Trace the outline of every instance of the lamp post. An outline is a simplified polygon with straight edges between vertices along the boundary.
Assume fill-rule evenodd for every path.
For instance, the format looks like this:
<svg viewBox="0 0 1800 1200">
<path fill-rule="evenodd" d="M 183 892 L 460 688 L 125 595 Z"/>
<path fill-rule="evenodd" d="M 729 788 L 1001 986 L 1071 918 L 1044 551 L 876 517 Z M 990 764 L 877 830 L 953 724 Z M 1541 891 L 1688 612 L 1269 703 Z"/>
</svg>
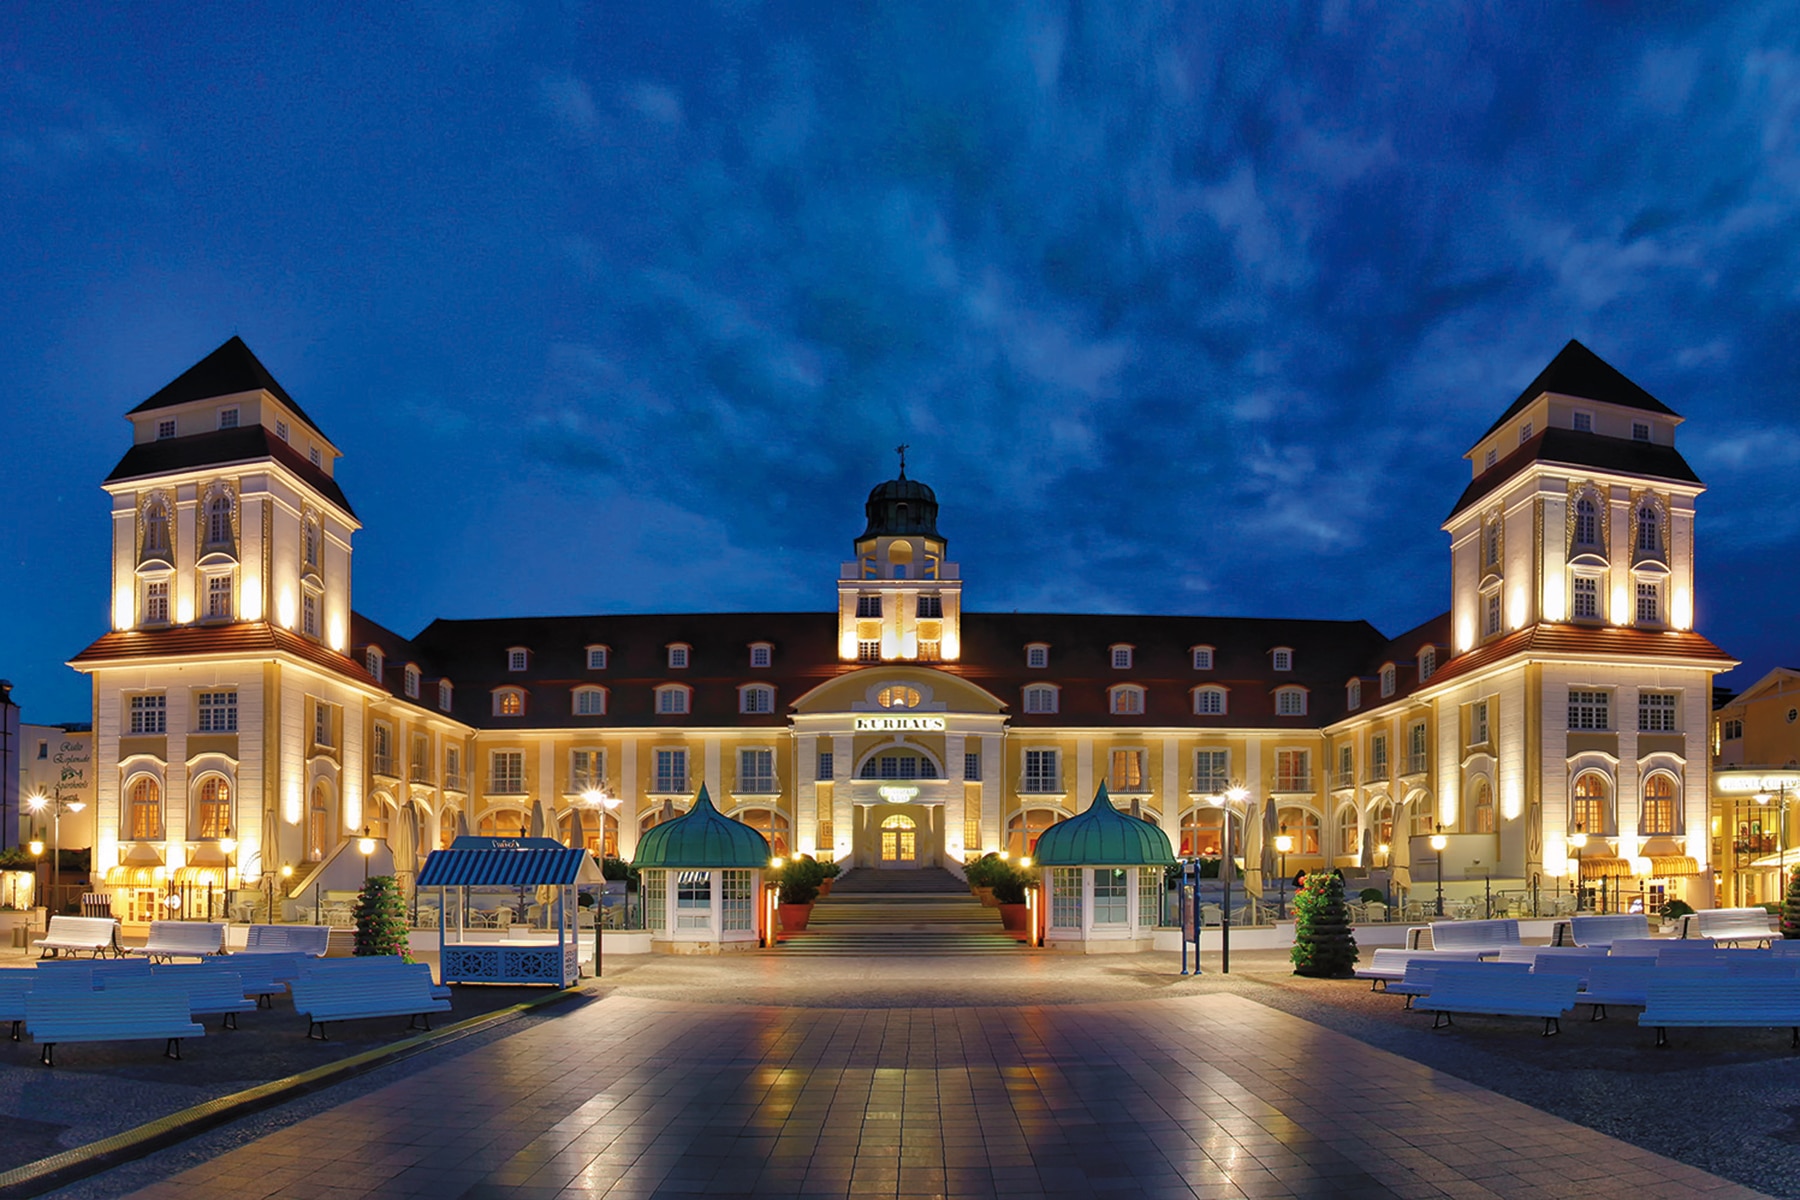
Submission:
<svg viewBox="0 0 1800 1200">
<path fill-rule="evenodd" d="M 376 841 L 371 835 L 369 827 L 365 826 L 357 843 L 357 848 L 363 859 L 364 867 L 364 883 L 369 879 L 370 859 L 374 852 Z"/>
<path fill-rule="evenodd" d="M 1393 905 L 1393 869 L 1391 865 L 1391 843 L 1382 841 L 1377 847 L 1383 866 L 1386 870 L 1385 885 L 1385 907 L 1391 909 Z"/>
<path fill-rule="evenodd" d="M 1438 917 L 1444 916 L 1443 885 L 1443 852 L 1447 845 L 1447 839 L 1442 830 L 1442 825 L 1438 824 L 1430 838 L 1430 844 L 1435 853 L 1436 865 L 1436 891 L 1435 912 Z"/>
<path fill-rule="evenodd" d="M 1788 800 L 1786 778 L 1782 777 L 1778 784 L 1778 793 L 1779 797 L 1777 823 L 1778 845 L 1778 874 L 1776 892 L 1777 900 L 1784 895 L 1787 883 L 1785 868 L 1785 841 L 1786 811 Z M 1766 807 L 1773 797 L 1767 792 L 1759 792 L 1755 797 L 1756 803 Z"/>
<path fill-rule="evenodd" d="M 1582 894 L 1581 865 L 1580 854 L 1582 849 L 1586 846 L 1588 839 L 1581 823 L 1577 823 L 1575 832 L 1568 837 L 1569 844 L 1574 850 L 1576 911 L 1580 910 Z"/>
<path fill-rule="evenodd" d="M 86 806 L 84 802 L 55 799 L 45 796 L 40 790 L 25 798 L 25 804 L 34 815 L 48 808 L 52 815 L 52 875 L 51 890 L 47 911 L 52 914 L 59 911 L 60 889 L 60 817 L 64 811 L 80 813 Z M 33 854 L 42 854 L 42 840 L 33 840 Z"/>
<path fill-rule="evenodd" d="M 1224 794 L 1212 796 L 1212 804 L 1222 810 L 1222 841 L 1223 857 L 1221 865 L 1221 876 L 1223 883 L 1223 896 L 1221 934 L 1222 954 L 1221 973 L 1229 974 L 1229 946 L 1231 899 L 1231 876 L 1233 867 L 1230 818 L 1232 814 L 1232 806 L 1245 800 L 1249 794 L 1247 790 L 1239 785 L 1228 789 Z"/>
<path fill-rule="evenodd" d="M 1278 903 L 1279 919 L 1285 920 L 1285 894 L 1287 883 L 1285 868 L 1286 855 L 1290 852 L 1293 846 L 1293 839 L 1287 834 L 1285 824 L 1282 824 L 1274 845 L 1280 858 Z"/>
<path fill-rule="evenodd" d="M 234 858 L 237 847 L 237 841 L 228 822 L 218 843 L 219 848 L 227 856 L 227 868 L 224 885 L 224 907 L 228 925 L 231 918 L 231 885 L 235 867 Z"/>
<path fill-rule="evenodd" d="M 294 872 L 293 865 L 284 862 L 279 872 L 281 878 L 284 897 Z M 269 919 L 270 923 L 278 923 L 279 911 L 275 906 L 274 895 L 274 876 L 271 874 L 270 892 Z"/>
</svg>

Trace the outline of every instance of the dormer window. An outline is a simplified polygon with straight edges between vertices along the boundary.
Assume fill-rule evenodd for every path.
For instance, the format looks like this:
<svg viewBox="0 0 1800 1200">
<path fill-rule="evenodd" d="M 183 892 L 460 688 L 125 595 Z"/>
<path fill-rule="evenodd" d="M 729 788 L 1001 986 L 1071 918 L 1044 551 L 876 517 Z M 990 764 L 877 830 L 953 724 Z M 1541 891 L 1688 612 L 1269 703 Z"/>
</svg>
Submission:
<svg viewBox="0 0 1800 1200">
<path fill-rule="evenodd" d="M 752 643 L 750 647 L 750 667 L 755 668 L 769 668 L 772 663 L 772 643 Z"/>
<path fill-rule="evenodd" d="M 1290 648 L 1281 647 L 1271 650 L 1272 670 L 1280 672 L 1292 671 L 1293 653 Z"/>
<path fill-rule="evenodd" d="M 742 687 L 739 692 L 740 700 L 740 712 L 747 714 L 768 714 L 774 711 L 775 690 L 767 685 L 757 684 Z"/>
<path fill-rule="evenodd" d="M 409 698 L 418 699 L 420 695 L 422 678 L 420 668 L 410 663 L 405 666 L 403 677 L 403 686 L 405 695 Z"/>
<path fill-rule="evenodd" d="M 1646 443 L 1651 441 L 1651 427 L 1649 423 L 1633 421 L 1631 429 L 1632 433 L 1632 440 Z"/>
<path fill-rule="evenodd" d="M 1214 646 L 1197 646 L 1192 648 L 1192 666 L 1194 670 L 1212 670 L 1214 663 Z"/>
<path fill-rule="evenodd" d="M 525 693 L 522 688 L 506 687 L 493 690 L 493 713 L 497 716 L 523 716 L 525 709 Z"/>
<path fill-rule="evenodd" d="M 601 687 L 584 686 L 573 690 L 573 711 L 576 716 L 601 716 L 607 713 L 607 691 Z"/>
<path fill-rule="evenodd" d="M 522 672 L 528 670 L 529 660 L 529 652 L 527 648 L 521 647 L 508 648 L 507 655 L 507 669 L 511 672 Z"/>
<path fill-rule="evenodd" d="M 609 654 L 609 647 L 602 645 L 589 645 L 586 649 L 587 670 L 604 670 L 608 668 Z"/>
<path fill-rule="evenodd" d="M 438 685 L 438 706 L 442 712 L 450 712 L 453 704 L 453 684 L 447 680 L 441 680 Z"/>
<path fill-rule="evenodd" d="M 1591 433 L 1593 429 L 1593 414 L 1585 411 L 1577 411 L 1572 414 L 1572 428 L 1578 432 Z"/>
<path fill-rule="evenodd" d="M 684 715 L 690 711 L 690 697 L 691 689 L 685 685 L 669 684 L 655 688 L 656 712 L 660 715 Z"/>
<path fill-rule="evenodd" d="M 667 665 L 669 669 L 686 669 L 689 664 L 689 655 L 691 647 L 687 644 L 678 643 L 667 646 Z"/>
<path fill-rule="evenodd" d="M 1110 658 L 1113 669 L 1131 669 L 1133 662 L 1133 655 L 1134 647 L 1123 644 L 1115 644 L 1110 649 Z"/>
<path fill-rule="evenodd" d="M 1519 437 L 1520 444 L 1526 443 L 1532 437 L 1533 431 L 1533 425 L 1529 422 L 1525 422 L 1521 427 Z"/>
<path fill-rule="evenodd" d="M 1109 689 L 1109 711 L 1115 715 L 1139 715 L 1144 712 L 1145 702 L 1145 691 L 1142 687 L 1134 685 L 1118 685 Z"/>
<path fill-rule="evenodd" d="M 285 442 L 290 441 L 289 427 L 286 421 L 282 420 L 278 420 L 275 427 L 277 436 Z"/>
<path fill-rule="evenodd" d="M 1054 685 L 1040 684 L 1027 687 L 1024 691 L 1024 711 L 1029 714 L 1052 714 L 1058 712 L 1058 688 Z"/>
<path fill-rule="evenodd" d="M 309 449 L 309 458 L 312 465 L 316 467 L 322 467 L 322 454 L 318 447 L 314 446 Z"/>
<path fill-rule="evenodd" d="M 1396 666 L 1391 663 L 1382 666 L 1380 670 L 1380 693 L 1383 698 L 1394 696 L 1396 690 L 1397 676 Z"/>
<path fill-rule="evenodd" d="M 1040 643 L 1026 645 L 1026 666 L 1031 669 L 1046 669 L 1048 664 L 1049 645 Z"/>
<path fill-rule="evenodd" d="M 1360 707 L 1361 701 L 1361 680 L 1353 679 L 1346 684 L 1346 705 L 1349 710 L 1354 711 Z"/>
<path fill-rule="evenodd" d="M 218 429 L 224 431 L 239 428 L 239 409 L 235 407 L 221 409 L 218 415 Z"/>
<path fill-rule="evenodd" d="M 1275 692 L 1276 712 L 1278 716 L 1305 716 L 1307 711 L 1306 689 L 1298 687 L 1283 687 Z"/>
<path fill-rule="evenodd" d="M 1491 447 L 1485 454 L 1484 470 L 1493 468 L 1497 460 L 1497 450 Z"/>
<path fill-rule="evenodd" d="M 384 657 L 380 649 L 372 645 L 365 650 L 365 665 L 370 675 L 378 680 L 382 678 L 384 666 Z"/>
<path fill-rule="evenodd" d="M 172 418 L 159 421 L 157 427 L 157 440 L 163 440 L 176 437 L 176 422 Z"/>
<path fill-rule="evenodd" d="M 1435 671 L 1436 659 L 1435 646 L 1426 646 L 1420 652 L 1418 658 L 1418 672 L 1421 683 L 1429 679 Z"/>
<path fill-rule="evenodd" d="M 1225 714 L 1227 710 L 1226 688 L 1217 686 L 1205 686 L 1194 690 L 1194 711 L 1196 715 L 1208 716 Z"/>
</svg>

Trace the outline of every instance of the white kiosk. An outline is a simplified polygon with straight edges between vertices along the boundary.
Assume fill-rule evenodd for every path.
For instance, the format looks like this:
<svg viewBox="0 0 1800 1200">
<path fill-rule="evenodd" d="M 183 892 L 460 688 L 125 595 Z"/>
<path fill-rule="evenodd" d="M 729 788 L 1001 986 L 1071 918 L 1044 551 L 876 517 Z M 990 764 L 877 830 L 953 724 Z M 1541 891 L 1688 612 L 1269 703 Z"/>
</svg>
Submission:
<svg viewBox="0 0 1800 1200">
<path fill-rule="evenodd" d="M 418 888 L 437 888 L 440 909 L 439 938 L 441 979 L 446 983 L 545 984 L 568 987 L 580 978 L 576 888 L 583 884 L 604 884 L 604 876 L 589 851 L 568 847 L 548 838 L 503 838 L 466 836 L 455 839 L 451 847 L 431 853 L 417 879 Z M 482 910 L 470 908 L 471 888 L 513 890 L 520 919 L 483 927 L 471 920 Z"/>
</svg>

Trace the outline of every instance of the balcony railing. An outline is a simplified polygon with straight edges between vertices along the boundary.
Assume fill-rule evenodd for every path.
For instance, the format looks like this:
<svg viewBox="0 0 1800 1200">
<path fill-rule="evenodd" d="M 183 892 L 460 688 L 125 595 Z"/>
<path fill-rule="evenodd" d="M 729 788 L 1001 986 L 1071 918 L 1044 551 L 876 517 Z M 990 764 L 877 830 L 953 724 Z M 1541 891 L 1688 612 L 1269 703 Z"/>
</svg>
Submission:
<svg viewBox="0 0 1800 1200">
<path fill-rule="evenodd" d="M 1194 777 L 1193 793 L 1203 795 L 1216 795 L 1223 794 L 1230 785 L 1227 775 L 1201 774 Z"/>
<path fill-rule="evenodd" d="M 1149 795 L 1155 790 L 1149 782 L 1140 780 L 1136 781 L 1112 777 L 1108 782 L 1109 793 L 1115 795 Z"/>
<path fill-rule="evenodd" d="M 1385 782 L 1390 778 L 1389 769 L 1389 763 L 1385 758 L 1373 762 L 1369 765 L 1364 782 L 1371 783 Z"/>
<path fill-rule="evenodd" d="M 1023 776 L 1018 786 L 1019 794 L 1062 794 L 1064 790 L 1060 774 L 1031 773 Z"/>
<path fill-rule="evenodd" d="M 685 796 L 689 790 L 687 776 L 658 775 L 653 782 L 652 793 L 662 795 L 680 795 Z"/>
<path fill-rule="evenodd" d="M 1353 770 L 1341 770 L 1334 773 L 1332 777 L 1332 787 L 1338 789 L 1354 788 L 1355 784 L 1355 775 Z"/>
<path fill-rule="evenodd" d="M 1313 780 L 1311 774 L 1281 774 L 1276 777 L 1274 790 L 1278 792 L 1309 792 L 1313 790 Z"/>
<path fill-rule="evenodd" d="M 526 790 L 522 777 L 504 776 L 490 776 L 487 790 L 491 793 L 504 795 L 513 794 L 523 794 Z"/>
<path fill-rule="evenodd" d="M 1425 774 L 1428 770 L 1428 754 L 1410 754 L 1405 761 L 1404 774 L 1411 775 Z"/>
<path fill-rule="evenodd" d="M 446 771 L 443 785 L 445 789 L 455 791 L 464 791 L 466 786 L 465 778 L 460 772 Z"/>
<path fill-rule="evenodd" d="M 411 783 L 428 785 L 434 782 L 430 767 L 420 763 L 413 763 L 410 769 L 409 777 Z"/>
<path fill-rule="evenodd" d="M 776 794 L 780 790 L 776 779 L 772 776 L 741 776 L 734 790 L 736 794 L 761 795 Z"/>
<path fill-rule="evenodd" d="M 398 774 L 395 759 L 390 755 L 374 754 L 372 758 L 372 770 L 374 774 L 398 778 Z"/>
</svg>

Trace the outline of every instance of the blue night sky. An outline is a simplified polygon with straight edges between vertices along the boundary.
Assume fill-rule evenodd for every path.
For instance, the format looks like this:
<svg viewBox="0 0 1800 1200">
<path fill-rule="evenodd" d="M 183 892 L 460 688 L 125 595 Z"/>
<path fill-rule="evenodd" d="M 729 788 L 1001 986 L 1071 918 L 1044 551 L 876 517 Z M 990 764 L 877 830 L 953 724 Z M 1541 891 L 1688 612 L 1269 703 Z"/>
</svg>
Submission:
<svg viewBox="0 0 1800 1200">
<path fill-rule="evenodd" d="M 1698 627 L 1747 663 L 1729 683 L 1799 659 L 1790 625 L 1800 518 L 1790 498 L 1800 450 L 1800 12 L 1790 3 L 1189 4 L 462 4 L 395 5 L 13 5 L 0 28 L 0 395 L 13 519 L 0 532 L 0 662 L 30 720 L 86 719 L 86 684 L 60 664 L 107 628 L 107 501 L 98 484 L 129 443 L 122 413 L 237 332 L 345 452 L 339 477 L 359 513 L 356 607 L 406 634 L 437 617 L 659 610 L 828 609 L 868 491 L 910 441 L 909 473 L 935 487 L 972 608 L 1362 617 L 1395 634 L 1448 606 L 1447 511 L 1468 477 L 1462 453 L 1569 337 L 1577 337 L 1689 419 L 1677 442 L 1703 478 Z"/>
</svg>

